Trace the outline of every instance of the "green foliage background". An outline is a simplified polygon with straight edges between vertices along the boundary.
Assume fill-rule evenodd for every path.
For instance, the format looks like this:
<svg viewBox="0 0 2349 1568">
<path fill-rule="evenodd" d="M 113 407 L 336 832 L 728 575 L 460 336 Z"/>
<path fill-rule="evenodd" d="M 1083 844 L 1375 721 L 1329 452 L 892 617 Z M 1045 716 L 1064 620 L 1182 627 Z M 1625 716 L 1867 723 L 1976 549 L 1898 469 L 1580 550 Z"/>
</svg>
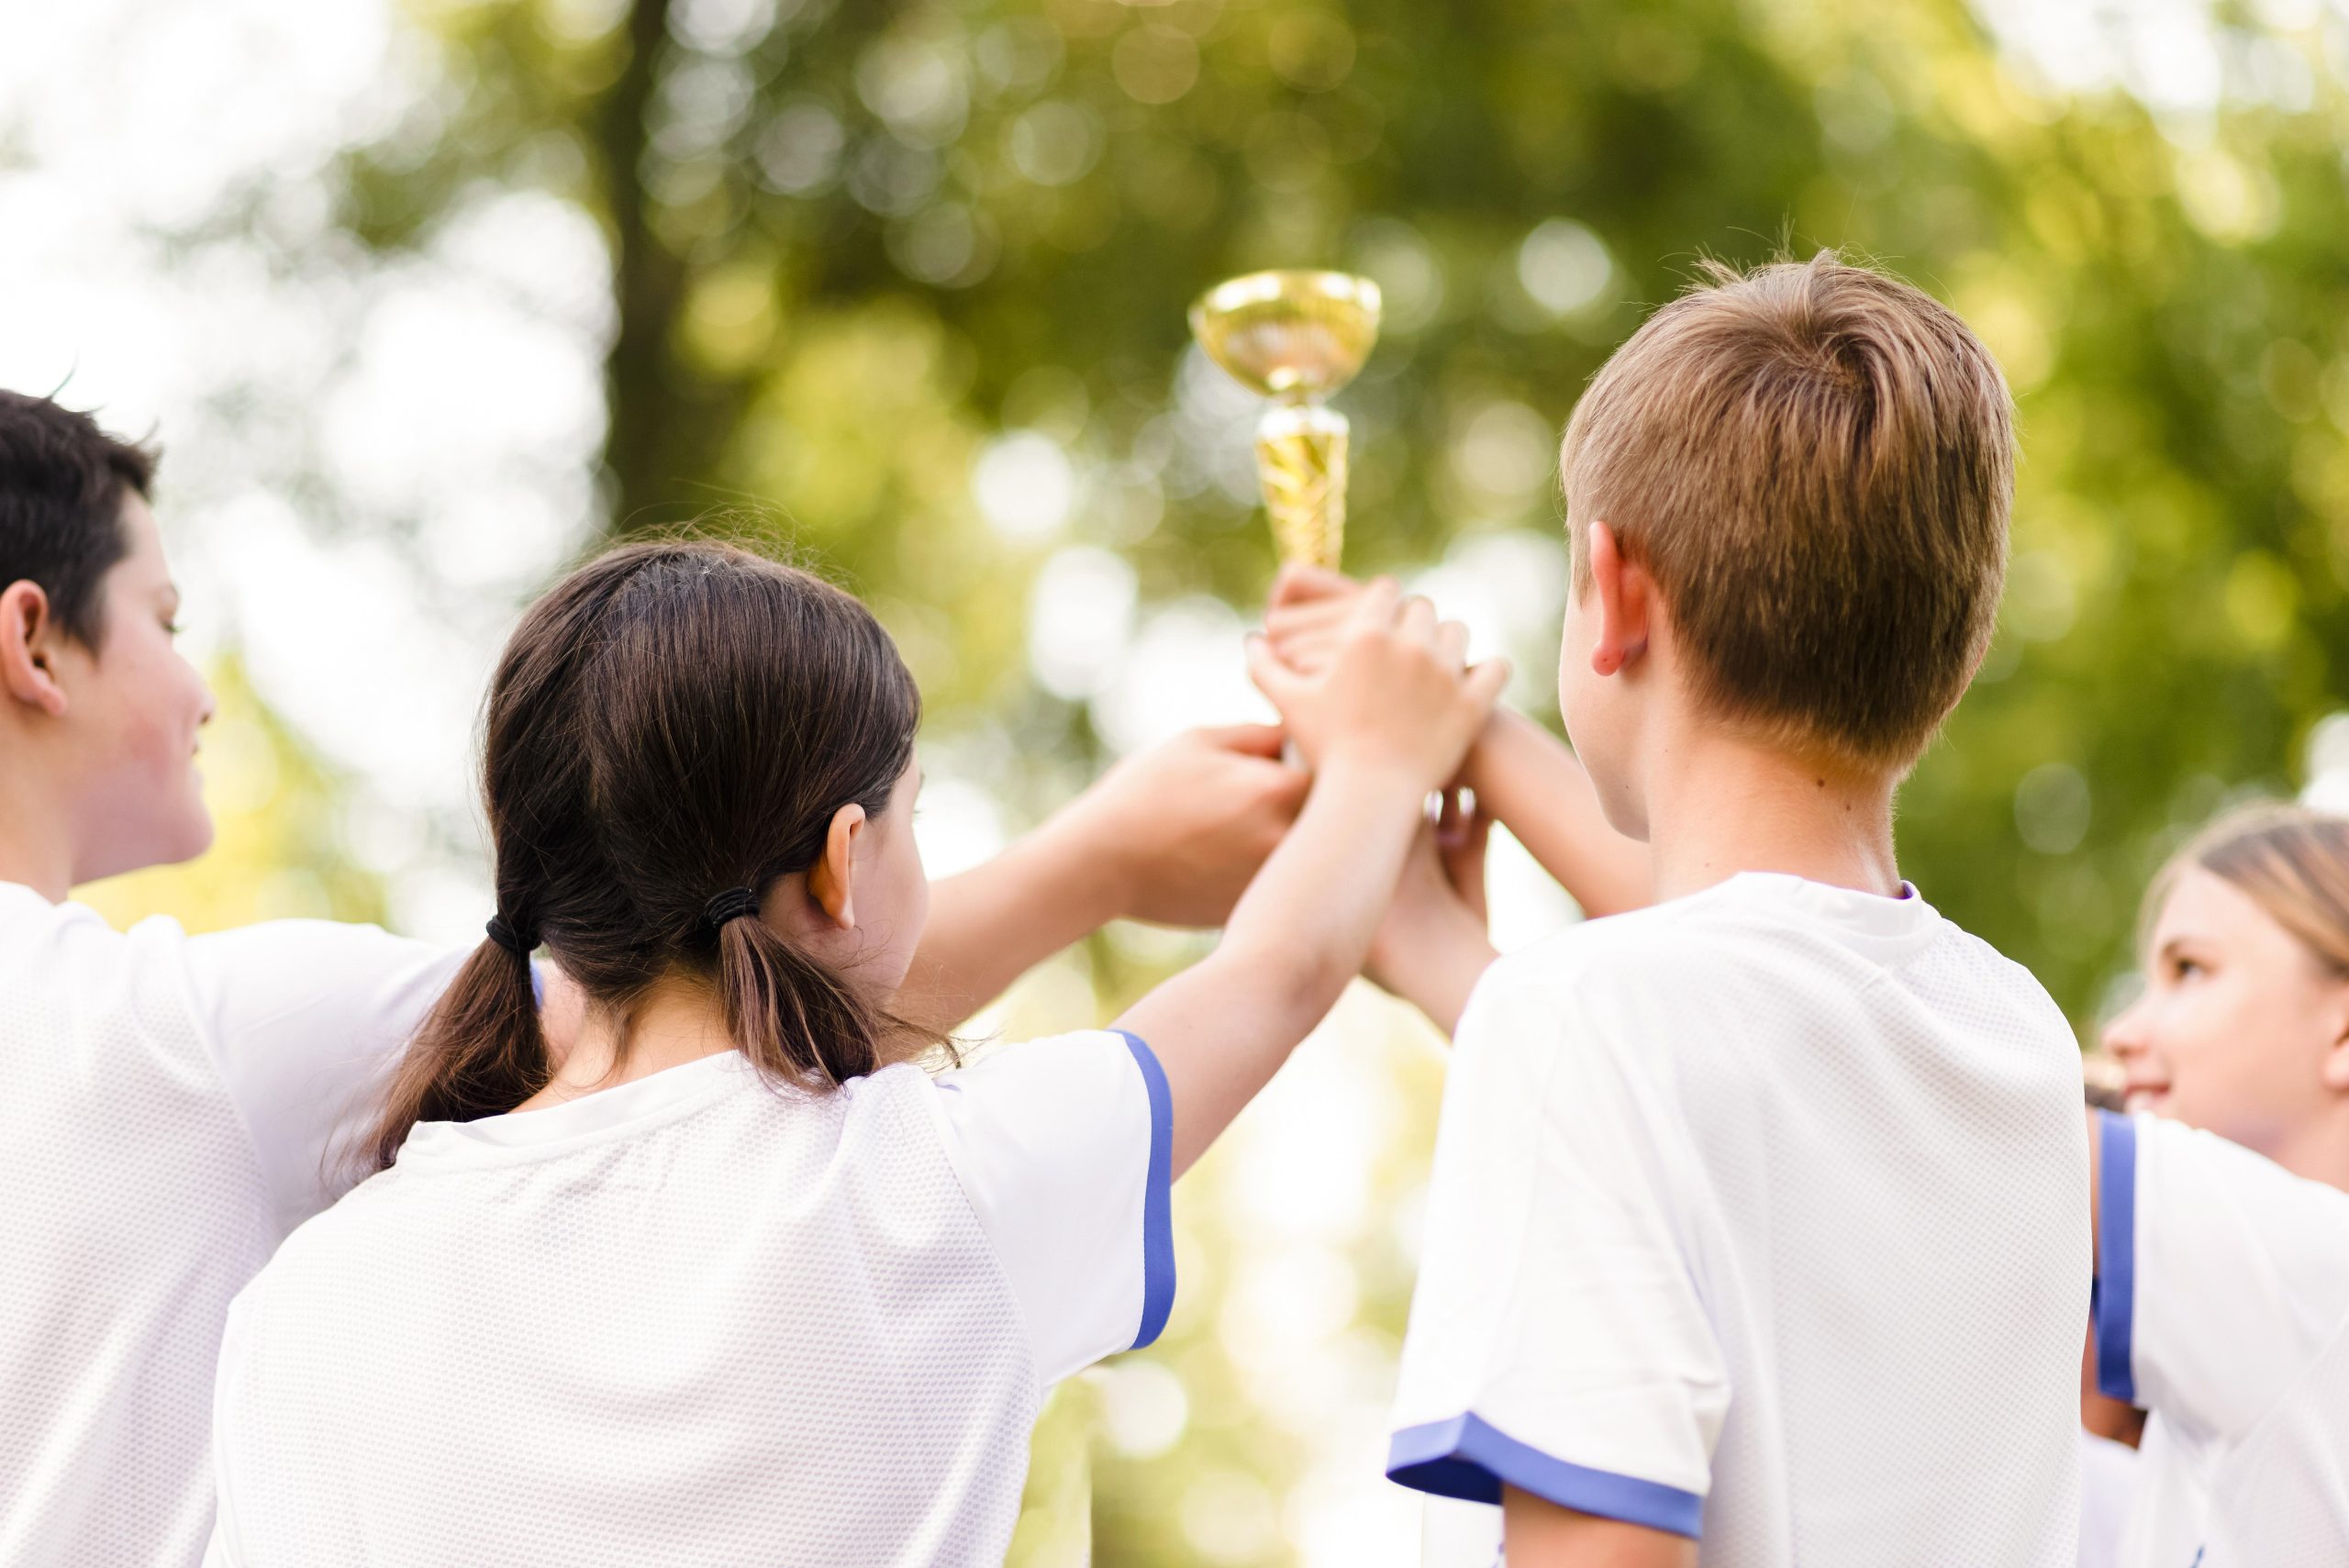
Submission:
<svg viewBox="0 0 2349 1568">
<path fill-rule="evenodd" d="M 2127 958 L 2137 892 L 2166 848 L 2232 793 L 2291 788 L 2308 730 L 2338 703 L 2349 646 L 2349 348 L 2339 22 L 2275 25 L 2224 5 L 2215 14 L 2228 92 L 2215 110 L 2161 116 L 2120 91 L 2064 95 L 2001 50 L 1961 0 L 502 0 L 420 10 L 442 88 L 346 171 L 346 225 L 386 250 L 416 244 L 484 187 L 546 188 L 603 223 L 616 267 L 604 500 L 618 532 L 739 502 L 856 583 L 899 632 L 942 735 L 984 723 L 1008 735 L 983 783 L 1030 816 L 1094 770 L 1100 754 L 1085 706 L 1050 695 L 1029 675 L 1019 604 L 1056 544 L 1093 543 L 1132 562 L 1146 603 L 1203 592 L 1251 606 L 1272 567 L 1262 525 L 1203 462 L 1179 396 L 1188 299 L 1215 279 L 1261 266 L 1339 264 L 1379 278 L 1391 313 L 1373 369 L 1341 401 L 1357 424 L 1352 566 L 1409 571 L 1464 534 L 1558 527 L 1553 486 L 1491 481 L 1490 440 L 1560 426 L 1591 371 L 1707 254 L 1743 262 L 1831 244 L 1879 260 L 1954 304 L 2001 356 L 2019 398 L 2024 447 L 2010 593 L 1989 668 L 1903 796 L 1902 863 L 1944 911 L 2033 968 L 2086 1030 Z M 1280 1506 L 1298 1459 L 1248 1416 L 1246 1380 L 1219 1347 L 1219 1171 L 1210 1164 L 1184 1210 L 1203 1282 L 1160 1357 L 1188 1388 L 1193 1418 L 1175 1449 L 1145 1463 L 1105 1455 L 1086 1480 L 1087 1394 L 1052 1418 L 1022 1552 L 1038 1563 L 1082 1553 L 1087 1490 L 1097 1553 L 1113 1562 L 1288 1561 L 1286 1535 L 1179 1529 L 1186 1486 L 1219 1476 L 1194 1515 Z M 972 499 L 972 465 L 999 432 L 1043 432 L 1076 463 L 1083 500 L 1063 539 L 1020 544 L 986 527 Z M 1362 1332 L 1392 1350 L 1408 1262 L 1380 1240 L 1356 1249 Z M 1099 943 L 1063 1013 L 1105 1010 L 1162 962 Z M 1415 1085 L 1391 1158 L 1399 1173 L 1422 1155 L 1433 1058 L 1397 1045 L 1385 1067 Z"/>
</svg>

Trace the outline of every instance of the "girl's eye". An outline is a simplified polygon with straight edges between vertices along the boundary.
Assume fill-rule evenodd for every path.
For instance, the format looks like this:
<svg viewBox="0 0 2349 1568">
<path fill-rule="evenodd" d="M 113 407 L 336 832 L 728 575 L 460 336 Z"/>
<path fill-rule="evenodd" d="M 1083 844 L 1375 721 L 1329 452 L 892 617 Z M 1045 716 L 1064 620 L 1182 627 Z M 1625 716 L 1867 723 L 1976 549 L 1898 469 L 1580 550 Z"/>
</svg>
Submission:
<svg viewBox="0 0 2349 1568">
<path fill-rule="evenodd" d="M 2198 961 L 2188 958 L 2180 958 L 2173 961 L 2172 970 L 2174 980 L 2182 981 L 2206 973 L 2205 967 Z"/>
</svg>

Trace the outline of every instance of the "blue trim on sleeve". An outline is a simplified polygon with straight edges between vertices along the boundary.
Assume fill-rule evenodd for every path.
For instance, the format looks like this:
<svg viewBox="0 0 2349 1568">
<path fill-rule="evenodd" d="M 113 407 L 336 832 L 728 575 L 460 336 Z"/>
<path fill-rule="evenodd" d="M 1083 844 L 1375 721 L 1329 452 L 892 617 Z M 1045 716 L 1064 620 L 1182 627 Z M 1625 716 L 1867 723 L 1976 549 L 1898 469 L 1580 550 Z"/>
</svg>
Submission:
<svg viewBox="0 0 2349 1568">
<path fill-rule="evenodd" d="M 1470 1412 L 1443 1421 L 1410 1427 L 1396 1433 L 1391 1440 L 1386 1474 L 1400 1485 L 1437 1496 L 1487 1504 L 1499 1504 L 1504 1484 L 1572 1509 L 1694 1539 L 1701 1537 L 1703 1496 L 1653 1482 L 1561 1461 L 1509 1437 Z"/>
<path fill-rule="evenodd" d="M 2099 1110 L 2100 1171 L 2097 1278 L 2092 1305 L 2098 1387 L 2106 1396 L 2134 1405 L 2137 1398 L 2132 1360 L 2134 1292 L 2135 1126 L 2129 1118 Z"/>
<path fill-rule="evenodd" d="M 1126 1043 L 1141 1073 L 1146 1090 L 1151 1114 L 1151 1138 L 1143 1209 L 1143 1300 L 1139 1329 L 1130 1348 L 1139 1349 L 1152 1344 L 1163 1332 L 1173 1307 L 1177 1284 L 1171 1220 L 1171 1155 L 1172 1111 L 1171 1095 L 1162 1066 L 1147 1044 L 1130 1031 L 1115 1030 Z"/>
<path fill-rule="evenodd" d="M 535 1006 L 542 1010 L 546 1003 L 547 982 L 545 969 L 540 963 L 534 960 L 529 963 L 529 972 Z"/>
</svg>

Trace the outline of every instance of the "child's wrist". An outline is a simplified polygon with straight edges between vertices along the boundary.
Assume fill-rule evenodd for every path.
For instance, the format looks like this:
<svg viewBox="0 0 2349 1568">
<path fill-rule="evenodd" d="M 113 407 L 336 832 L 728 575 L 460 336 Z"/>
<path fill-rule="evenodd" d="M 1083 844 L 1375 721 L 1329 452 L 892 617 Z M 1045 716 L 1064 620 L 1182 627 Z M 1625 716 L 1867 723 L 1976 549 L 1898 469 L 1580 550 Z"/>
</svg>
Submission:
<svg viewBox="0 0 2349 1568">
<path fill-rule="evenodd" d="M 1431 770 L 1422 759 L 1374 748 L 1332 747 L 1319 760 L 1314 768 L 1317 784 L 1327 784 L 1366 794 L 1391 793 L 1399 797 L 1420 800 L 1439 786 L 1441 780 L 1430 782 Z"/>
<path fill-rule="evenodd" d="M 1482 795 L 1495 792 L 1501 775 L 1528 738 L 1542 733 L 1536 722 L 1514 709 L 1497 704 L 1470 750 L 1463 767 L 1461 783 Z"/>
</svg>

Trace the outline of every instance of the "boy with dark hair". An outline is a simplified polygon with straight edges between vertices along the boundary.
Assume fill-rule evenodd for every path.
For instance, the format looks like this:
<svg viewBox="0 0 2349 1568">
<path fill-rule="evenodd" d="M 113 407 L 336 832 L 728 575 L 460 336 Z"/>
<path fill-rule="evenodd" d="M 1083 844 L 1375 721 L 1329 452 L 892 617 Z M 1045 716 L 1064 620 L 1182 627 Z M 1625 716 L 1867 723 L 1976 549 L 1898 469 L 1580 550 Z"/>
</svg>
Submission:
<svg viewBox="0 0 2349 1568">
<path fill-rule="evenodd" d="M 1609 823 L 1650 848 L 1654 906 L 1582 925 L 1497 962 L 1476 923 L 1426 873 L 1408 882 L 1384 977 L 1456 1028 L 1388 1472 L 1424 1492 L 1489 1504 L 1511 1568 L 1735 1563 L 1746 1568 L 2071 1564 L 2077 1516 L 2076 1379 L 2090 1262 L 2076 1040 L 2031 974 L 1937 915 L 1895 869 L 1893 792 L 1965 688 L 1988 644 L 2004 567 L 2012 469 L 2011 403 L 1995 361 L 1955 316 L 1911 286 L 1825 254 L 1740 275 L 1725 269 L 1656 313 L 1603 368 L 1572 416 L 1562 451 L 1573 571 L 1559 677 L 1563 717 Z"/>
<path fill-rule="evenodd" d="M 211 1530 L 210 1418 L 216 1362 L 228 1305 L 294 1227 L 334 1199 L 354 1176 L 351 1134 L 365 1122 L 392 1062 L 467 955 L 359 926 L 290 920 L 195 938 L 161 917 L 121 935 L 67 895 L 91 879 L 197 855 L 212 836 L 194 762 L 211 694 L 172 643 L 178 600 L 148 500 L 151 459 L 52 401 L 0 391 L 0 1565 L 193 1567 Z M 1302 802 L 1305 776 L 1280 763 L 1277 729 L 1198 731 L 1134 760 L 989 864 L 943 882 L 900 1009 L 918 1023 L 951 1027 L 1033 964 L 1112 917 L 1218 924 Z M 551 1046 L 563 1049 L 577 1002 L 558 973 L 546 973 Z"/>
</svg>

